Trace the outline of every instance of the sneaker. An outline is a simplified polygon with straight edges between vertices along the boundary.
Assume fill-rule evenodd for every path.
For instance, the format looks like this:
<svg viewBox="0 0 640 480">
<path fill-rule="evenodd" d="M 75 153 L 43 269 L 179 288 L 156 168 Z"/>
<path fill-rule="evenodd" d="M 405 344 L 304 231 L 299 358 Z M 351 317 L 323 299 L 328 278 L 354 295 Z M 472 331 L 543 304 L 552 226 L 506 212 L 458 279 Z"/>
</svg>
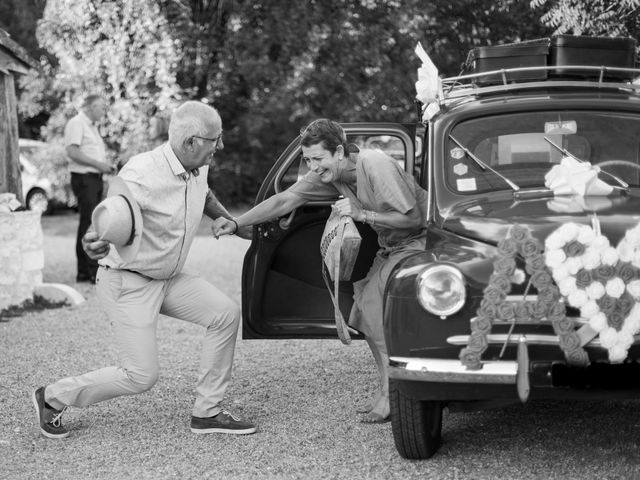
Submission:
<svg viewBox="0 0 640 480">
<path fill-rule="evenodd" d="M 64 438 L 68 436 L 69 434 L 68 430 L 63 427 L 61 421 L 61 417 L 65 410 L 57 410 L 48 406 L 45 401 L 44 394 L 45 387 L 39 387 L 32 393 L 32 398 L 40 428 L 40 432 L 46 437 L 54 439 Z"/>
<path fill-rule="evenodd" d="M 236 417 L 227 411 L 223 410 L 218 414 L 214 416 L 204 418 L 192 416 L 191 421 L 191 432 L 200 434 L 211 433 L 246 434 L 251 434 L 256 432 L 256 427 L 252 424 Z"/>
</svg>

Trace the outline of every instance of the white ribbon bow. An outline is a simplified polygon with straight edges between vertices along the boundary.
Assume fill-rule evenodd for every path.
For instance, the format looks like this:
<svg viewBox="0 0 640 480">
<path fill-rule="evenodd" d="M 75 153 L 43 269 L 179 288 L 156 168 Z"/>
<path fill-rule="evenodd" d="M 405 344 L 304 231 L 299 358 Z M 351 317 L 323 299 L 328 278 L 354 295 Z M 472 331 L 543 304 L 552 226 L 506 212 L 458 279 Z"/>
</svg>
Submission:
<svg viewBox="0 0 640 480">
<path fill-rule="evenodd" d="M 554 195 L 606 196 L 613 191 L 613 187 L 604 182 L 598 178 L 599 167 L 591 165 L 589 162 L 582 162 L 570 157 L 564 157 L 559 165 L 555 165 L 545 176 L 545 186 L 553 191 Z"/>
<path fill-rule="evenodd" d="M 441 91 L 442 87 L 437 68 L 420 43 L 418 43 L 415 49 L 415 52 L 422 62 L 422 66 L 418 70 L 418 80 L 415 84 L 416 92 L 416 98 L 424 105 L 423 110 L 423 120 L 427 121 L 440 110 L 437 103 L 438 97 L 442 96 Z"/>
</svg>

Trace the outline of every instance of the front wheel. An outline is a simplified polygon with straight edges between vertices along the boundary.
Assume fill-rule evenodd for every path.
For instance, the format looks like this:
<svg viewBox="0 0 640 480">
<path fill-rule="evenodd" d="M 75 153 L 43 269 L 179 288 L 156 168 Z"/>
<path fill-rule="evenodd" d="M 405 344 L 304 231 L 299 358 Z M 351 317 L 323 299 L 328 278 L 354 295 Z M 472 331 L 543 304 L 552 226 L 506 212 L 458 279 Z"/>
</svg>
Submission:
<svg viewBox="0 0 640 480">
<path fill-rule="evenodd" d="M 443 407 L 442 402 L 418 400 L 407 396 L 400 390 L 396 381 L 390 379 L 390 406 L 392 422 L 392 429 L 396 448 L 401 456 L 408 459 L 428 459 L 436 453 L 441 444 L 442 414 Z"/>
</svg>

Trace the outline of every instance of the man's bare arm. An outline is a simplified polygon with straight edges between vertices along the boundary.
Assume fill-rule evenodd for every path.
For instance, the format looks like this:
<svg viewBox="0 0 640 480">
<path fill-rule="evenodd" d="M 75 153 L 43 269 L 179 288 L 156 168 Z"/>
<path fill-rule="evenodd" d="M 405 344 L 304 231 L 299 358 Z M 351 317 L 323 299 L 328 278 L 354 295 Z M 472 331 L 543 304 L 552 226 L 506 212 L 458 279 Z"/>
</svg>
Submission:
<svg viewBox="0 0 640 480">
<path fill-rule="evenodd" d="M 231 215 L 217 198 L 213 192 L 210 189 L 207 194 L 203 213 L 213 220 L 216 220 L 222 218 L 230 220 L 233 218 Z M 252 235 L 252 228 L 248 226 L 242 228 L 238 228 L 236 232 L 233 232 L 239 237 L 247 239 L 251 239 Z"/>
<path fill-rule="evenodd" d="M 232 217 L 215 195 L 212 190 L 208 190 L 205 201 L 204 210 L 204 214 L 210 218 L 214 220 L 220 217 L 231 219 Z"/>
</svg>

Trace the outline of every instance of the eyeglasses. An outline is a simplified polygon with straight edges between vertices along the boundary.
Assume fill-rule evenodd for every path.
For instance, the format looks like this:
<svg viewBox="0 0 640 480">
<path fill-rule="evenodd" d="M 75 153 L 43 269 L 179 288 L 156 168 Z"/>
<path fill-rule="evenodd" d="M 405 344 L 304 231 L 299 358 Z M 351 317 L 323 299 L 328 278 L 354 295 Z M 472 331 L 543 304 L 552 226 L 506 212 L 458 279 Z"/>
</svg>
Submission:
<svg viewBox="0 0 640 480">
<path fill-rule="evenodd" d="M 219 145 L 223 143 L 223 133 L 220 133 L 217 137 L 213 138 L 204 137 L 196 135 L 193 135 L 192 137 L 210 141 L 215 143 L 215 147 L 218 148 L 221 146 Z"/>
</svg>

